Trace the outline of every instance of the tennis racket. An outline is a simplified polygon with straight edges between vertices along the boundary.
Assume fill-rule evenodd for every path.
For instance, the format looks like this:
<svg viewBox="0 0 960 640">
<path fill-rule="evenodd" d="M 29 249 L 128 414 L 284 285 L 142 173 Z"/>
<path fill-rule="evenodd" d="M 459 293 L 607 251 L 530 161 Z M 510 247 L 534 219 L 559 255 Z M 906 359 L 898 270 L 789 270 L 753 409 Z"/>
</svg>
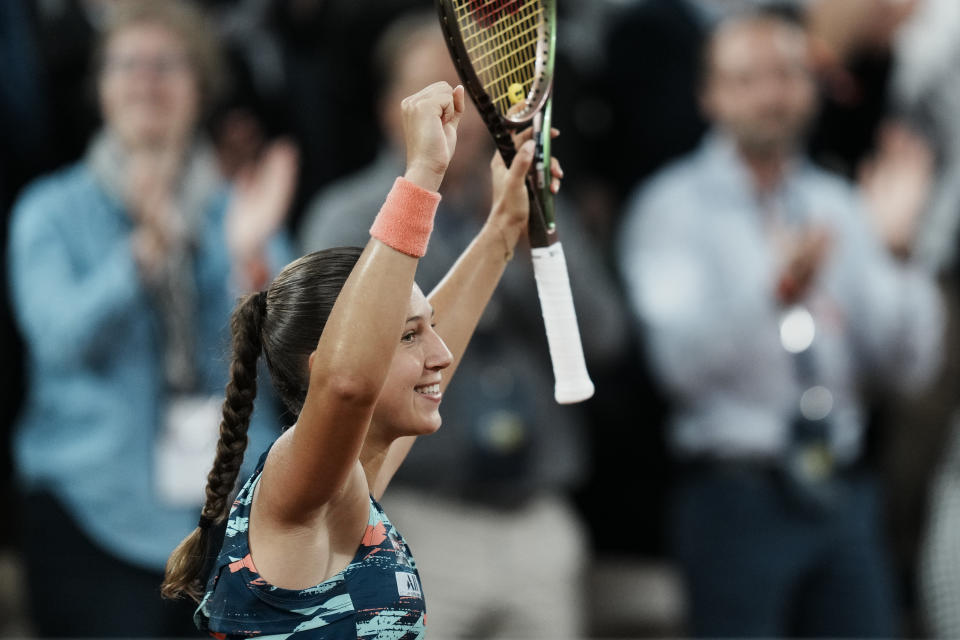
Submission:
<svg viewBox="0 0 960 640">
<path fill-rule="evenodd" d="M 527 181 L 530 204 L 529 233 L 534 270 L 555 378 L 555 399 L 562 404 L 580 402 L 593 396 L 594 388 L 586 368 L 564 254 L 557 232 L 551 185 L 551 100 L 556 32 L 555 0 L 436 0 L 445 40 L 465 89 L 477 107 L 508 167 L 517 153 L 511 133 L 531 125 L 536 143 L 535 162 Z"/>
</svg>

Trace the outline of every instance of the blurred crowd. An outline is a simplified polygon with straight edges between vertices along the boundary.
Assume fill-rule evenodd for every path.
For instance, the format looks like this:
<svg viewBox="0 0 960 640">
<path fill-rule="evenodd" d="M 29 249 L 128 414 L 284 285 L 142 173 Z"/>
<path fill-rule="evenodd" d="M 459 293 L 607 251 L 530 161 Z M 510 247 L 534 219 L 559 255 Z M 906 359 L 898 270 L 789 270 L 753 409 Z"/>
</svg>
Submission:
<svg viewBox="0 0 960 640">
<path fill-rule="evenodd" d="M 557 406 L 529 255 L 513 258 L 443 401 L 443 429 L 417 443 L 383 501 L 417 556 L 428 604 L 431 638 L 770 637 L 960 637 L 960 330 L 958 326 L 960 209 L 960 5 L 954 0 L 561 0 L 554 104 L 555 150 L 566 172 L 557 213 L 595 397 L 581 405 Z M 190 637 L 191 606 L 158 597 L 165 558 L 197 520 L 222 396 L 230 310 L 238 295 L 260 289 L 281 266 L 300 253 L 362 242 L 403 161 L 399 100 L 434 81 L 458 83 L 430 1 L 266 0 L 9 0 L 0 4 L 0 208 L 3 212 L 3 362 L 0 415 L 0 637 Z M 487 166 L 495 147 L 472 106 L 462 122 L 430 248 L 416 279 L 427 292 L 482 225 L 491 198 Z M 291 421 L 263 384 L 249 437 L 256 455 Z"/>
</svg>

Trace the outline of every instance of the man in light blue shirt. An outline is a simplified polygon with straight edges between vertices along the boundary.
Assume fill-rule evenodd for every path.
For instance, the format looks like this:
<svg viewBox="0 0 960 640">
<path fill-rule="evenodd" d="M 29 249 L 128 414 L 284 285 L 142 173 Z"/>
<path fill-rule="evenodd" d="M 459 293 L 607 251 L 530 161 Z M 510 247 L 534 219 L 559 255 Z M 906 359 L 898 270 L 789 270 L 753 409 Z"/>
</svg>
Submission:
<svg viewBox="0 0 960 640">
<path fill-rule="evenodd" d="M 897 634 L 895 601 L 882 543 L 875 482 L 860 466 L 866 421 L 865 390 L 916 388 L 935 372 L 942 328 L 940 303 L 930 276 L 906 260 L 911 222 L 872 226 L 870 216 L 853 187 L 812 165 L 800 153 L 804 130 L 814 112 L 815 90 L 807 61 L 807 42 L 802 27 L 775 13 L 757 10 L 728 19 L 717 28 L 709 44 L 702 104 L 714 128 L 697 151 L 659 173 L 638 192 L 630 207 L 620 237 L 619 262 L 634 310 L 643 326 L 654 371 L 672 401 L 669 442 L 681 465 L 670 513 L 671 541 L 690 591 L 691 632 L 712 636 L 889 636 Z"/>
</svg>

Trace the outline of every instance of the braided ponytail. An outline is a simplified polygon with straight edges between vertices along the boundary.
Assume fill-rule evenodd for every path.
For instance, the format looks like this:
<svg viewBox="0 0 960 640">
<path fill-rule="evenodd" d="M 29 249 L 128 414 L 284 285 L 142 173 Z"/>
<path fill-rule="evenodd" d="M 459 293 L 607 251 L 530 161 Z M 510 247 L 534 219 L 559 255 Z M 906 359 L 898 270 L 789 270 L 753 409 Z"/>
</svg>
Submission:
<svg viewBox="0 0 960 640">
<path fill-rule="evenodd" d="M 167 561 L 165 579 L 161 588 L 162 597 L 173 599 L 188 596 L 199 602 L 203 595 L 206 578 L 204 574 L 211 553 L 215 553 L 213 529 L 225 521 L 229 510 L 228 499 L 236 481 L 248 442 L 247 434 L 257 389 L 257 364 L 261 351 L 261 329 L 265 312 L 265 293 L 247 295 L 238 305 L 231 316 L 231 326 L 233 354 L 215 459 L 207 479 L 206 496 L 198 527 L 178 545 Z"/>
<path fill-rule="evenodd" d="M 168 561 L 161 595 L 167 598 L 191 597 L 198 602 L 203 596 L 207 574 L 216 555 L 229 509 L 228 498 L 235 484 L 247 444 L 247 434 L 257 386 L 257 361 L 263 348 L 274 388 L 292 415 L 300 415 L 309 382 L 309 355 L 315 348 L 338 295 L 363 251 L 355 247 L 341 247 L 307 254 L 285 267 L 269 286 L 269 317 L 266 312 L 267 292 L 249 295 L 240 302 L 232 315 L 233 354 L 215 462 L 208 476 L 205 501 L 198 526 L 173 552 Z"/>
</svg>

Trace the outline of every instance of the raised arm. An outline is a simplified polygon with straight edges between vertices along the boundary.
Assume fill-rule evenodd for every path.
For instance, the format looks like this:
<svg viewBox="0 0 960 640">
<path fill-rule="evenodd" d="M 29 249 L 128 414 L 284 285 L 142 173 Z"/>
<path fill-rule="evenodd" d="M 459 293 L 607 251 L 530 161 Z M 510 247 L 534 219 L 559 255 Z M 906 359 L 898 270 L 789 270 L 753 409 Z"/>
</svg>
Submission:
<svg viewBox="0 0 960 640">
<path fill-rule="evenodd" d="M 479 320 L 501 277 L 519 239 L 526 229 L 528 214 L 528 200 L 524 181 L 533 159 L 533 142 L 521 148 L 510 168 L 506 168 L 498 153 L 491 162 L 494 192 L 493 204 L 487 220 L 477 235 L 440 282 L 427 297 L 435 311 L 435 329 L 445 342 L 453 357 L 453 363 L 445 370 L 441 388 L 445 389 L 454 374 Z"/>
<path fill-rule="evenodd" d="M 491 162 L 494 193 L 492 208 L 484 226 L 437 286 L 427 297 L 435 312 L 435 330 L 443 339 L 453 356 L 453 363 L 444 370 L 441 391 L 448 386 L 466 349 L 479 320 L 499 281 L 519 239 L 525 232 L 528 223 L 529 203 L 524 180 L 533 160 L 533 142 L 525 142 L 508 170 L 498 153 Z M 392 445 L 375 483 L 373 495 L 378 498 L 383 493 L 415 441 L 415 435 L 397 439 Z M 554 189 L 558 188 L 561 171 L 555 161 L 554 166 Z"/>
<path fill-rule="evenodd" d="M 295 524 L 310 521 L 322 507 L 350 486 L 353 494 L 366 495 L 353 485 L 366 483 L 357 460 L 382 386 L 403 327 L 418 260 L 372 237 L 338 296 L 315 351 L 310 355 L 310 380 L 305 402 L 296 425 L 282 436 L 271 451 L 264 470 L 257 503 L 277 521 Z M 408 154 L 405 181 L 396 185 L 385 208 L 425 206 L 437 191 L 456 143 L 456 128 L 463 110 L 463 88 L 452 89 L 445 83 L 437 83 L 404 100 L 402 107 Z"/>
</svg>

